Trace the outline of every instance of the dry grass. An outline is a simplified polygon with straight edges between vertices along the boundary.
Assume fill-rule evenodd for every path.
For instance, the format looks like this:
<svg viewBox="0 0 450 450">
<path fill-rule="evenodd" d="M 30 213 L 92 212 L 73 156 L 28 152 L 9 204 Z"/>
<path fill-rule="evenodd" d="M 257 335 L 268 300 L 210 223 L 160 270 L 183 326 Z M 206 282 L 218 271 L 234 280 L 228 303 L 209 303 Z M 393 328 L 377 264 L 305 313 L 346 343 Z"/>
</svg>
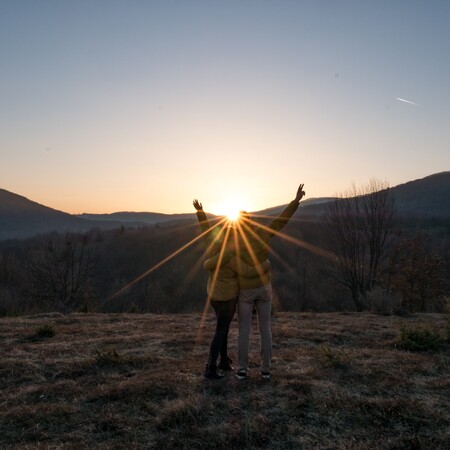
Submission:
<svg viewBox="0 0 450 450">
<path fill-rule="evenodd" d="M 450 449 L 450 359 L 448 342 L 437 351 L 415 353 L 403 350 L 398 345 L 401 327 L 425 326 L 446 334 L 446 318 L 442 315 L 420 315 L 408 318 L 384 317 L 367 314 L 296 314 L 277 313 L 273 320 L 274 361 L 271 382 L 260 380 L 258 368 L 258 338 L 253 336 L 250 378 L 240 382 L 231 375 L 220 381 L 204 381 L 202 375 L 214 322 L 210 313 L 199 340 L 199 316 L 194 314 L 172 316 L 75 314 L 67 316 L 52 314 L 0 320 L 0 448 L 189 448 L 376 449 Z M 236 323 L 233 321 L 230 339 L 231 355 L 236 353 Z M 35 331 L 43 328 L 54 331 L 53 337 L 42 337 Z"/>
</svg>

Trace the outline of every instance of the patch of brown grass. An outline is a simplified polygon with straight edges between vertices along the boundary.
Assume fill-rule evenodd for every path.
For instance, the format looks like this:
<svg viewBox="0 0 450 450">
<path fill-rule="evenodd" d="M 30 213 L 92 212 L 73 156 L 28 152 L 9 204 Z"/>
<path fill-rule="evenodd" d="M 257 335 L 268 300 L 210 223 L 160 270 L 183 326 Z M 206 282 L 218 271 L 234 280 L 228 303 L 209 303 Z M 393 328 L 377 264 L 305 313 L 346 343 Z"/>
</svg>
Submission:
<svg viewBox="0 0 450 450">
<path fill-rule="evenodd" d="M 259 341 L 256 332 L 251 338 L 250 378 L 240 382 L 230 374 L 220 381 L 206 381 L 201 377 L 214 327 L 214 318 L 209 314 L 202 330 L 198 330 L 199 316 L 195 314 L 171 316 L 118 314 L 103 315 L 85 314 L 32 316 L 0 319 L 0 448 L 176 448 L 195 449 L 208 447 L 220 449 L 286 448 L 351 449 L 442 449 L 450 447 L 449 377 L 450 357 L 447 344 L 435 351 L 413 352 L 403 350 L 397 346 L 401 327 L 425 326 L 442 332 L 447 327 L 446 316 L 434 314 L 402 318 L 363 314 L 333 314 L 277 313 L 273 320 L 274 356 L 271 381 L 267 382 L 259 377 Z M 35 339 L 37 329 L 47 324 L 55 331 L 54 337 Z M 231 356 L 235 360 L 237 329 L 233 321 L 229 344 Z"/>
</svg>

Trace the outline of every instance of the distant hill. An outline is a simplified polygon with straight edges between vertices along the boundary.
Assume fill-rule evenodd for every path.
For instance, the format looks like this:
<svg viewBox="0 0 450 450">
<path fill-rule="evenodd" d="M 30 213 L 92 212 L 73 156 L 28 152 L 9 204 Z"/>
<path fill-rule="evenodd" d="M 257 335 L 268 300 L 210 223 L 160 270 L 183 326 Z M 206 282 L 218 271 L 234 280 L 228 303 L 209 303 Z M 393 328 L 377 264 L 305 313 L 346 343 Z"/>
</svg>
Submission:
<svg viewBox="0 0 450 450">
<path fill-rule="evenodd" d="M 120 212 L 109 214 L 89 214 L 73 215 L 50 208 L 8 191 L 0 189 L 0 240 L 18 238 L 24 238 L 54 231 L 61 232 L 68 231 L 79 232 L 86 231 L 92 228 L 111 229 L 123 226 L 130 227 L 145 226 L 159 224 L 166 226 L 185 220 L 195 220 L 195 213 L 175 214 L 166 214 L 151 212 Z M 446 171 L 393 187 L 392 192 L 395 197 L 398 211 L 403 215 L 427 217 L 450 218 L 450 171 Z M 307 199 L 301 202 L 301 206 L 295 215 L 299 217 L 309 218 L 313 220 L 324 213 L 329 202 L 335 200 L 331 197 Z M 252 213 L 261 216 L 273 216 L 279 214 L 286 205 L 280 205 Z"/>
<path fill-rule="evenodd" d="M 392 188 L 396 201 L 398 211 L 405 215 L 414 215 L 440 217 L 450 217 L 450 171 L 446 171 L 423 178 L 405 183 Z"/>
<path fill-rule="evenodd" d="M 450 170 L 432 175 L 390 188 L 395 200 L 398 213 L 404 216 L 425 217 L 432 218 L 450 218 Z M 302 202 L 303 208 L 298 210 L 296 215 L 304 217 L 317 217 L 323 215 L 327 208 L 328 201 L 333 201 L 332 198 L 324 202 L 309 204 Z M 278 207 L 281 211 L 286 205 Z"/>
<path fill-rule="evenodd" d="M 174 222 L 187 219 L 191 220 L 196 219 L 196 213 L 168 214 L 149 212 L 115 212 L 117 213 L 103 214 L 95 214 L 85 213 L 77 215 L 77 217 L 94 221 L 112 221 L 131 224 L 171 224 Z M 280 205 L 256 212 L 252 212 L 252 214 L 266 216 L 278 215 L 287 205 Z M 333 200 L 333 198 L 330 198 L 315 198 L 307 199 L 301 203 L 301 207 L 313 204 L 319 204 Z M 214 215 L 207 213 L 210 218 L 215 217 Z"/>
<path fill-rule="evenodd" d="M 45 206 L 19 195 L 10 192 L 6 190 L 0 189 L 0 240 L 18 238 L 24 238 L 54 231 L 73 231 L 75 232 L 86 231 L 96 226 L 114 228 L 120 226 L 120 224 L 106 223 L 94 224 L 91 222 L 74 216 Z"/>
<path fill-rule="evenodd" d="M 0 240 L 13 239 L 21 239 L 52 232 L 84 232 L 97 227 L 105 230 L 123 227 L 140 227 L 158 224 L 169 226 L 184 220 L 196 220 L 196 213 L 174 214 L 167 214 L 148 212 L 121 212 L 109 214 L 89 214 L 73 215 L 47 207 L 24 197 L 0 188 Z M 207 214 L 211 218 L 215 216 Z"/>
<path fill-rule="evenodd" d="M 309 209 L 306 209 L 312 207 L 312 211 L 324 211 L 324 205 L 334 200 L 334 197 L 322 197 L 320 198 L 312 198 L 301 201 L 299 210 L 303 214 L 304 209 L 309 211 Z M 269 216 L 274 216 L 279 214 L 286 208 L 287 204 L 282 204 L 284 205 L 280 205 L 255 212 L 251 212 L 255 217 L 262 216 L 260 217 Z"/>
<path fill-rule="evenodd" d="M 153 224 L 177 221 L 187 219 L 192 219 L 196 218 L 195 213 L 171 214 L 167 214 L 151 212 L 115 212 L 117 213 L 105 214 L 94 214 L 84 213 L 76 216 L 83 219 L 92 220 L 110 221 L 128 223 Z"/>
</svg>

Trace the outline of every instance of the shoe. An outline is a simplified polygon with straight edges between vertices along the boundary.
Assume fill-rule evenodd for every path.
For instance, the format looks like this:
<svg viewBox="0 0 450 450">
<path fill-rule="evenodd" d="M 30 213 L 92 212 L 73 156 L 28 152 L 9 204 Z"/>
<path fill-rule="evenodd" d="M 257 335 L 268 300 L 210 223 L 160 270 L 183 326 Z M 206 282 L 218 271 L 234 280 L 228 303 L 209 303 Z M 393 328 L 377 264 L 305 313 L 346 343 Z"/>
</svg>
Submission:
<svg viewBox="0 0 450 450">
<path fill-rule="evenodd" d="M 225 376 L 223 375 L 225 374 L 216 372 L 208 371 L 210 372 L 206 371 L 204 373 L 204 378 L 209 379 L 221 379 Z"/>
<path fill-rule="evenodd" d="M 246 371 L 241 369 L 242 370 L 238 370 L 235 374 L 235 377 L 240 380 L 242 380 L 246 379 L 247 375 L 247 373 Z"/>
<path fill-rule="evenodd" d="M 222 373 L 217 372 L 216 368 L 211 368 L 207 366 L 205 369 L 203 376 L 207 379 L 220 379 L 224 377 L 224 374 Z"/>
<path fill-rule="evenodd" d="M 210 373 L 204 373 L 204 378 L 212 380 L 216 379 L 220 379 L 224 378 L 224 374 L 216 372 L 212 372 Z"/>
<path fill-rule="evenodd" d="M 228 357 L 226 361 L 223 361 L 221 360 L 217 368 L 223 371 L 233 371 L 234 369 L 234 367 L 232 365 L 232 360 L 229 358 Z"/>
<path fill-rule="evenodd" d="M 261 371 L 261 375 L 263 379 L 268 380 L 270 379 L 270 374 L 269 372 L 265 372 Z"/>
</svg>

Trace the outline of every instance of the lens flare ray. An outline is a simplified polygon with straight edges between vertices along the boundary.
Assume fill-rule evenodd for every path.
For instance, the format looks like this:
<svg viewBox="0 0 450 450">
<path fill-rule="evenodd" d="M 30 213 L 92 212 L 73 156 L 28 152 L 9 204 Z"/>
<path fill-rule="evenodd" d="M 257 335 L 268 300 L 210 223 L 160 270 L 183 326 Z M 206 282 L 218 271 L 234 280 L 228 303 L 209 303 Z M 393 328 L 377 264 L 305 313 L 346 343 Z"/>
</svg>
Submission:
<svg viewBox="0 0 450 450">
<path fill-rule="evenodd" d="M 120 289 L 109 298 L 112 299 L 122 294 L 136 284 L 156 270 L 179 254 L 188 248 L 203 237 L 209 233 L 221 224 L 225 219 L 215 224 L 215 225 L 194 238 L 192 240 L 185 244 L 165 258 L 137 277 L 132 281 Z"/>
<path fill-rule="evenodd" d="M 252 248 L 251 244 L 248 239 L 245 232 L 242 232 L 243 227 L 246 227 L 251 233 L 255 232 L 249 228 L 246 224 L 244 220 L 243 219 L 242 223 L 238 222 L 237 226 L 240 233 L 240 235 L 251 258 L 254 266 L 255 266 L 259 276 L 264 279 L 264 273 L 257 258 L 253 248 Z M 238 258 L 238 265 L 240 261 L 240 258 Z"/>
<path fill-rule="evenodd" d="M 122 294 L 156 270 L 201 239 L 209 235 L 213 238 L 208 239 L 207 246 L 200 259 L 191 269 L 183 283 L 183 285 L 190 282 L 202 266 L 204 258 L 208 256 L 219 252 L 218 262 L 211 279 L 210 292 L 213 292 L 222 263 L 227 245 L 230 238 L 231 228 L 225 225 L 234 224 L 238 232 L 241 239 L 237 239 L 236 234 L 232 235 L 235 241 L 235 249 L 237 257 L 237 264 L 239 265 L 241 261 L 241 254 L 242 250 L 241 245 L 243 243 L 248 254 L 259 275 L 263 278 L 264 274 L 251 243 L 249 237 L 264 245 L 268 245 L 255 231 L 252 227 L 257 227 L 275 236 L 277 236 L 299 247 L 304 248 L 314 253 L 331 260 L 336 261 L 335 255 L 318 247 L 256 222 L 247 217 L 240 217 L 238 221 L 233 221 L 226 217 L 212 219 L 213 225 L 157 263 L 112 295 L 111 299 Z M 209 304 L 211 299 L 209 295 L 206 298 L 195 340 L 196 345 L 201 342 L 205 322 Z M 270 254 L 283 264 L 286 269 L 291 270 L 292 268 L 272 249 L 270 249 Z M 273 219 L 273 216 L 267 216 L 259 215 L 258 218 L 268 218 Z M 214 235 L 214 229 L 219 231 Z M 218 250 L 214 248 L 219 246 Z"/>
<path fill-rule="evenodd" d="M 306 249 L 316 254 L 332 261 L 336 261 L 336 255 L 331 252 L 314 245 L 301 240 L 295 238 L 279 231 L 274 230 L 266 226 L 253 221 L 250 219 L 245 219 L 253 225 L 257 226 L 281 238 L 298 246 Z"/>
</svg>

